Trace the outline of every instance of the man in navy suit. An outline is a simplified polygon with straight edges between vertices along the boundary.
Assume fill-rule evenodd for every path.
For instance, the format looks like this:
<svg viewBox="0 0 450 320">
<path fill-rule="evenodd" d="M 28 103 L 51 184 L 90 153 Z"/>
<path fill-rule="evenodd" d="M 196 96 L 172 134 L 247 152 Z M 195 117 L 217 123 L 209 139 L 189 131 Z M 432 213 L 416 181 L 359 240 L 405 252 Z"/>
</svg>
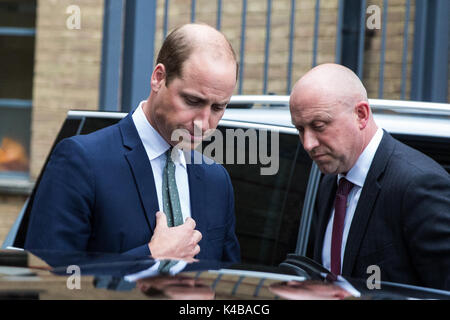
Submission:
<svg viewBox="0 0 450 320">
<path fill-rule="evenodd" d="M 44 173 L 34 199 L 25 245 L 25 249 L 47 249 L 67 251 L 104 252 L 124 253 L 135 256 L 147 256 L 186 259 L 196 258 L 236 262 L 240 260 L 240 248 L 235 234 L 234 197 L 230 177 L 224 168 L 218 164 L 192 163 L 193 158 L 199 158 L 193 150 L 206 134 L 217 127 L 236 85 L 238 67 L 235 54 L 230 44 L 223 34 L 211 27 L 201 24 L 188 24 L 175 29 L 165 40 L 158 56 L 156 65 L 151 76 L 151 93 L 146 101 L 142 101 L 136 109 L 117 124 L 87 135 L 75 136 L 64 140 L 56 146 Z M 180 223 L 169 226 L 164 211 L 163 179 L 170 184 L 166 178 L 169 159 L 174 167 L 175 188 L 178 207 L 172 203 L 172 211 L 178 210 Z M 173 136 L 177 130 L 179 134 L 175 140 Z"/>
<path fill-rule="evenodd" d="M 325 64 L 313 68 L 295 84 L 290 99 L 291 120 L 298 130 L 303 146 L 324 175 L 319 188 L 311 236 L 313 258 L 334 273 L 357 278 L 366 278 L 379 275 L 379 280 L 405 283 L 430 287 L 450 289 L 450 176 L 442 167 L 430 158 L 396 140 L 376 125 L 369 104 L 366 91 L 360 80 L 351 70 L 337 64 Z"/>
</svg>

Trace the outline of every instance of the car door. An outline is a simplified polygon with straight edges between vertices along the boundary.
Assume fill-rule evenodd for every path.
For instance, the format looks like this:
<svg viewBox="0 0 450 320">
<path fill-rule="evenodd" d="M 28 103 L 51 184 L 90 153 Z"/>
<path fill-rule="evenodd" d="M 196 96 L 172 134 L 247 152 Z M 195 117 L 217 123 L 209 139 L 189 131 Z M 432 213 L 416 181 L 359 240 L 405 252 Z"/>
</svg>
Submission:
<svg viewBox="0 0 450 320">
<path fill-rule="evenodd" d="M 222 156 L 217 152 L 211 155 L 217 162 L 222 163 L 230 175 L 234 189 L 236 222 L 236 233 L 241 246 L 241 257 L 243 263 L 263 265 L 277 265 L 284 260 L 287 254 L 294 252 L 297 248 L 303 209 L 312 167 L 312 162 L 300 143 L 295 129 L 261 125 L 252 125 L 243 121 L 218 125 L 218 130 L 223 138 Z M 212 139 L 202 145 L 203 151 L 216 140 Z M 272 157 L 271 162 L 267 160 Z"/>
</svg>

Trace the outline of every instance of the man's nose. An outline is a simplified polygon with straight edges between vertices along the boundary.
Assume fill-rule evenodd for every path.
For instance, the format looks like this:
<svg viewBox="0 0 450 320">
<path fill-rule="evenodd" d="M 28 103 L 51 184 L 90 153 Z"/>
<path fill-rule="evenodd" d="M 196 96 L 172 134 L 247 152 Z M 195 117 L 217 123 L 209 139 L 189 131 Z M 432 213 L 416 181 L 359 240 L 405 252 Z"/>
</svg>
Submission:
<svg viewBox="0 0 450 320">
<path fill-rule="evenodd" d="M 197 127 L 200 128 L 201 128 L 202 132 L 204 132 L 209 129 L 209 125 L 211 113 L 211 108 L 208 106 L 205 107 L 199 110 L 197 114 L 194 122 Z"/>
<path fill-rule="evenodd" d="M 314 133 L 313 134 L 310 130 L 306 130 L 305 128 L 302 139 L 303 146 L 305 150 L 305 151 L 310 152 L 316 148 L 319 144 L 318 140 Z"/>
</svg>

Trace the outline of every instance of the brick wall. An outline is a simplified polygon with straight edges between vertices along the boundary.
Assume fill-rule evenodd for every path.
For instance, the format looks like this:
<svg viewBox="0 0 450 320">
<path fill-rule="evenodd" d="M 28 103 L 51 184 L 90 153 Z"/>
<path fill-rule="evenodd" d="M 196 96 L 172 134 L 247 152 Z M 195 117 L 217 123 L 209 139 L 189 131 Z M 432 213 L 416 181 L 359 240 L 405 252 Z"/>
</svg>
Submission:
<svg viewBox="0 0 450 320">
<path fill-rule="evenodd" d="M 404 39 L 405 9 L 406 0 L 389 0 L 386 31 L 386 45 L 384 75 L 384 99 L 401 99 L 401 86 L 403 45 Z M 373 36 L 371 36 L 366 46 L 364 61 L 364 72 L 363 79 L 368 91 L 369 98 L 378 98 L 379 80 L 379 75 L 381 56 L 382 30 L 374 30 Z M 405 99 L 409 99 L 410 95 L 410 84 L 412 55 L 414 35 L 415 2 L 411 0 L 411 4 L 408 32 L 408 48 Z M 367 5 L 378 5 L 383 11 L 383 0 L 369 0 Z"/>
<path fill-rule="evenodd" d="M 245 50 L 243 72 L 243 94 L 261 94 L 263 90 L 266 26 L 267 1 L 255 0 L 248 0 L 247 9 Z M 271 29 L 271 39 L 269 51 L 270 63 L 268 67 L 268 84 L 267 89 L 268 93 L 286 94 L 287 88 L 287 68 L 289 41 L 290 0 L 277 0 L 272 2 Z M 295 37 L 292 75 L 293 81 L 298 78 L 311 67 L 312 62 L 314 14 L 314 1 L 308 0 L 306 1 L 298 1 L 296 13 L 296 32 Z M 319 37 L 319 46 L 321 51 L 318 57 L 318 63 L 334 61 L 334 54 L 337 12 L 337 2 L 333 0 L 321 0 L 321 6 L 322 12 Z M 227 0 L 223 2 L 221 23 L 223 32 L 231 42 L 239 58 L 240 54 L 241 42 L 242 0 Z M 168 17 L 169 21 L 168 27 L 169 31 L 180 24 L 190 22 L 190 3 L 183 0 L 171 0 Z M 216 26 L 216 19 L 217 1 L 203 0 L 197 0 L 196 21 Z M 162 43 L 164 4 L 164 0 L 158 0 L 156 46 L 155 44 L 155 57 Z"/>
<path fill-rule="evenodd" d="M 33 96 L 31 151 L 31 164 L 30 173 L 32 181 L 36 179 L 69 109 L 97 109 L 98 105 L 103 13 L 103 0 L 37 0 L 37 12 Z M 2 243 L 26 200 L 27 195 L 10 195 L 0 194 L 0 244 Z M 66 26 L 66 21 L 70 15 L 65 11 L 69 5 L 78 5 L 81 10 L 81 30 L 69 30 Z"/>
<path fill-rule="evenodd" d="M 32 128 L 31 151 L 31 175 L 33 179 L 37 177 L 69 109 L 98 109 L 100 68 L 102 37 L 103 9 L 103 0 L 39 0 L 37 11 L 35 68 L 33 98 Z M 66 26 L 66 22 L 70 15 L 66 11 L 70 5 L 79 5 L 81 16 L 81 29 L 71 30 Z"/>
<path fill-rule="evenodd" d="M 257 0 L 248 0 L 247 11 L 247 23 L 243 90 L 243 94 L 262 94 L 263 86 L 267 1 Z M 287 68 L 289 41 L 289 26 L 291 7 L 291 0 L 277 0 L 272 2 L 271 33 L 268 78 L 268 93 L 284 94 L 291 89 L 287 87 Z M 400 99 L 403 39 L 406 0 L 389 0 L 385 64 L 384 99 Z M 293 83 L 311 68 L 313 60 L 313 44 L 315 9 L 316 0 L 305 0 L 296 2 L 294 54 L 293 58 L 292 79 Z M 335 62 L 336 31 L 339 1 L 335 0 L 321 0 L 320 9 L 317 63 Z M 378 98 L 381 38 L 382 30 L 367 33 L 368 38 L 364 58 L 364 74 L 363 81 L 371 98 Z M 225 0 L 222 6 L 222 31 L 230 40 L 238 56 L 240 52 L 242 0 Z M 180 0 L 171 0 L 169 8 L 169 31 L 176 26 L 190 21 L 190 1 Z M 215 26 L 217 2 L 208 0 L 197 0 L 196 21 L 203 22 Z M 158 0 L 156 45 L 155 56 L 161 45 L 164 8 L 164 0 Z M 414 14 L 414 1 L 412 1 L 409 30 L 407 79 L 410 78 L 413 42 Z M 367 6 L 374 4 L 379 6 L 382 14 L 382 0 L 368 0 Z M 410 82 L 408 79 L 406 87 L 406 98 L 409 97 Z"/>
</svg>

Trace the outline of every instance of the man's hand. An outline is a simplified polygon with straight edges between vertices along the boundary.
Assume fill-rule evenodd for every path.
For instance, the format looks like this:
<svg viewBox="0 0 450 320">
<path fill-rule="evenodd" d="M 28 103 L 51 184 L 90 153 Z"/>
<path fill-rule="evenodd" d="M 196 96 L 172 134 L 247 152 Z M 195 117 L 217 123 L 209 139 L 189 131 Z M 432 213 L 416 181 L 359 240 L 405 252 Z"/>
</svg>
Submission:
<svg viewBox="0 0 450 320">
<path fill-rule="evenodd" d="M 184 224 L 174 227 L 168 227 L 166 216 L 163 212 L 158 211 L 156 214 L 156 226 L 152 237 L 149 244 L 150 251 L 153 258 L 164 259 L 171 259 L 190 260 L 201 251 L 198 243 L 202 238 L 201 233 L 197 230 L 195 230 L 196 224 L 192 218 L 187 218 Z"/>
</svg>

